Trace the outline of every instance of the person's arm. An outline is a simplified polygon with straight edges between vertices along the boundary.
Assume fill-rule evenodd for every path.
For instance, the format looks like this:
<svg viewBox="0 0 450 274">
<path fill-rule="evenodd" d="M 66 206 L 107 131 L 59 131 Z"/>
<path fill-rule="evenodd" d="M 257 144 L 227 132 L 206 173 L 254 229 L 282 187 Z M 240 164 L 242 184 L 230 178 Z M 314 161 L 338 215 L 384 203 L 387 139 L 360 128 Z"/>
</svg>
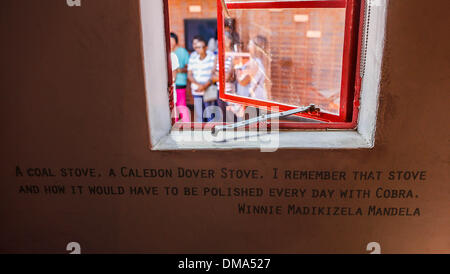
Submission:
<svg viewBox="0 0 450 274">
<path fill-rule="evenodd" d="M 212 80 L 209 80 L 207 83 L 203 84 L 198 84 L 199 86 L 198 91 L 206 91 L 211 84 L 212 86 L 213 81 L 212 83 Z"/>
<path fill-rule="evenodd" d="M 184 51 L 181 52 L 182 58 L 181 56 L 182 62 L 180 62 L 184 64 L 185 65 L 181 67 L 176 71 L 179 73 L 188 73 L 188 65 L 190 60 L 189 53 L 183 48 Z"/>
<path fill-rule="evenodd" d="M 185 68 L 179 68 L 177 69 L 177 73 L 187 73 L 188 71 L 187 66 L 183 67 Z"/>
<path fill-rule="evenodd" d="M 176 79 L 177 73 L 177 71 L 179 67 L 179 62 L 178 58 L 175 53 L 171 53 L 171 57 L 172 73 L 172 82 L 174 83 Z"/>
<path fill-rule="evenodd" d="M 192 54 L 191 57 L 189 59 L 187 67 L 187 75 L 188 81 L 192 84 L 199 84 L 195 81 L 192 70 L 193 61 Z"/>
<path fill-rule="evenodd" d="M 198 85 L 200 85 L 195 79 L 193 75 L 192 68 L 191 70 L 192 66 L 192 59 L 190 59 L 188 65 L 187 72 L 188 70 L 187 78 L 188 76 L 188 81 L 193 84 Z"/>
<path fill-rule="evenodd" d="M 190 83 L 197 85 L 198 88 L 197 88 L 196 92 L 202 92 L 206 90 L 206 89 L 209 85 L 208 83 L 208 86 L 205 86 L 205 84 L 201 84 L 199 83 L 194 79 L 192 71 L 188 70 L 188 79 Z"/>
<path fill-rule="evenodd" d="M 265 76 L 265 72 L 263 64 L 258 60 L 254 60 L 254 66 L 251 70 L 250 75 L 251 73 L 251 78 L 250 85 L 249 89 L 251 97 L 255 97 L 255 93 L 258 88 L 261 87 L 263 88 Z"/>
<path fill-rule="evenodd" d="M 216 56 L 214 63 L 214 65 L 211 73 L 212 75 L 212 79 L 210 79 L 214 82 L 218 82 L 219 80 L 219 72 L 217 70 L 218 56 Z"/>
<path fill-rule="evenodd" d="M 204 84 L 200 84 L 200 91 L 206 91 L 210 85 L 211 86 L 214 82 L 214 78 L 213 80 L 215 73 L 216 65 L 217 58 L 215 58 L 213 62 L 213 67 L 211 69 L 211 78 Z"/>
<path fill-rule="evenodd" d="M 234 80 L 235 75 L 234 70 L 234 68 L 232 64 L 231 65 L 231 66 L 228 72 L 226 72 L 225 79 L 226 82 L 233 82 Z"/>
<path fill-rule="evenodd" d="M 186 86 L 187 84 L 186 89 L 187 94 L 191 93 L 191 82 L 189 78 L 188 74 L 187 72 L 187 76 L 186 79 L 187 77 Z M 189 61 L 187 65 L 186 64 L 186 69 L 188 69 L 189 65 Z"/>
<path fill-rule="evenodd" d="M 237 79 L 239 84 L 243 86 L 247 86 L 252 83 L 253 78 L 257 71 L 257 64 L 256 64 L 254 59 L 251 58 L 241 69 L 237 70 Z"/>
<path fill-rule="evenodd" d="M 177 74 L 177 70 L 174 70 L 172 73 L 172 79 L 173 77 L 172 81 L 175 82 L 176 80 Z"/>
<path fill-rule="evenodd" d="M 212 75 L 212 81 L 214 82 L 218 82 L 220 79 L 219 75 L 219 71 L 217 69 L 217 64 L 220 58 L 216 57 Z M 230 71 L 226 71 L 225 76 L 225 82 L 232 82 L 235 75 L 234 74 L 234 69 L 232 65 L 231 66 L 229 70 Z"/>
</svg>

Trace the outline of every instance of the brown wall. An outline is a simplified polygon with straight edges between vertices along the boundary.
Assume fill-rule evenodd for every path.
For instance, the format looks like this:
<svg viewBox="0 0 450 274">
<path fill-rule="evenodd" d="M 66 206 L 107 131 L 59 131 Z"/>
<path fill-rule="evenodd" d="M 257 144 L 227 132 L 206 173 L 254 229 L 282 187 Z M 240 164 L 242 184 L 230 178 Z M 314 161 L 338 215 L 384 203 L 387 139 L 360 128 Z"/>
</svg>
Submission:
<svg viewBox="0 0 450 274">
<path fill-rule="evenodd" d="M 0 11 L 0 27 L 2 68 L 0 82 L 2 97 L 0 108 L 2 124 L 0 190 L 0 252 L 65 252 L 65 245 L 71 241 L 81 242 L 83 252 L 240 252 L 326 253 L 339 252 L 365 253 L 365 243 L 372 241 L 381 242 L 383 252 L 450 252 L 448 202 L 449 198 L 448 139 L 449 40 L 445 35 L 448 24 L 448 0 L 435 0 L 433 5 L 425 5 L 422 0 L 390 0 L 387 27 L 387 39 L 381 89 L 381 105 L 379 113 L 375 149 L 368 150 L 285 150 L 264 154 L 257 151 L 213 151 L 153 152 L 148 149 L 149 141 L 139 28 L 139 9 L 137 0 L 107 0 L 83 1 L 83 8 L 68 8 L 62 0 L 29 1 L 21 0 L 3 0 Z M 98 197 L 67 195 L 27 195 L 18 193 L 19 185 L 135 185 L 158 186 L 175 185 L 258 186 L 323 187 L 374 188 L 378 187 L 413 188 L 420 198 L 409 200 L 362 200 L 335 202 L 341 205 L 374 204 L 390 206 L 421 207 L 421 217 L 373 217 L 255 216 L 237 215 L 235 208 L 240 199 L 223 199 L 168 197 Z M 351 180 L 339 183 L 281 182 L 270 179 L 271 167 L 319 170 L 427 170 L 427 181 L 420 183 L 364 183 Z M 107 178 L 106 169 L 124 166 L 134 167 L 165 168 L 259 168 L 264 176 L 263 180 L 237 181 L 178 179 L 146 179 Z M 101 178 L 45 178 L 15 177 L 16 165 L 25 168 L 36 167 L 57 169 L 67 167 L 92 167 L 102 172 Z M 256 203 L 289 204 L 292 200 L 268 199 L 265 201 L 248 199 Z M 313 204 L 321 201 L 304 200 L 298 203 Z"/>
</svg>

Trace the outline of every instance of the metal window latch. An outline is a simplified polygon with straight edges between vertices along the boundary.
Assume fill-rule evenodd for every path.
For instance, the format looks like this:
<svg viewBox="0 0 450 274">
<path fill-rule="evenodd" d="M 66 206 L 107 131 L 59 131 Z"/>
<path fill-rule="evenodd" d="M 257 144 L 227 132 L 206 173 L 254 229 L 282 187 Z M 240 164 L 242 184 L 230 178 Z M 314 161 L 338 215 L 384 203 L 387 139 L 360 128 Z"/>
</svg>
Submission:
<svg viewBox="0 0 450 274">
<path fill-rule="evenodd" d="M 212 136 L 216 136 L 222 131 L 233 129 L 250 125 L 255 123 L 264 122 L 270 119 L 286 117 L 294 114 L 301 113 L 316 113 L 320 112 L 320 109 L 315 107 L 315 105 L 309 105 L 311 106 L 298 108 L 282 112 L 273 113 L 269 114 L 265 114 L 251 119 L 231 124 L 225 125 L 215 125 L 211 130 Z"/>
</svg>

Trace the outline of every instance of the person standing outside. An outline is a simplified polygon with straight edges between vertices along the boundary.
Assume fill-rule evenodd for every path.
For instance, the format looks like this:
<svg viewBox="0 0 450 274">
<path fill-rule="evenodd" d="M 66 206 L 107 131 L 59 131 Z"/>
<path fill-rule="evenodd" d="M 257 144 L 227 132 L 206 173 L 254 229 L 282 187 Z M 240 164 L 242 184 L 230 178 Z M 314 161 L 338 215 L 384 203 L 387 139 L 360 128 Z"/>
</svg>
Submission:
<svg viewBox="0 0 450 274">
<path fill-rule="evenodd" d="M 204 102 L 203 97 L 204 93 L 212 83 L 212 73 L 215 62 L 215 55 L 206 49 L 206 41 L 201 37 L 199 37 L 194 43 L 194 49 L 196 54 L 191 54 L 188 66 L 188 78 L 191 84 L 191 91 L 194 98 L 194 112 L 195 122 L 208 122 L 211 118 L 211 113 L 207 107 L 214 105 L 214 102 Z M 206 117 L 203 117 L 203 113 L 206 108 Z"/>
<path fill-rule="evenodd" d="M 184 48 L 179 46 L 178 41 L 179 43 L 178 36 L 174 33 L 170 33 L 171 52 L 177 56 L 179 66 L 174 72 L 175 76 L 176 102 L 176 106 L 181 115 L 180 120 L 183 122 L 190 122 L 190 116 L 187 110 L 186 99 L 187 75 L 187 67 L 189 60 L 189 55 L 188 51 Z M 176 117 L 175 121 L 178 121 L 178 117 Z"/>
</svg>

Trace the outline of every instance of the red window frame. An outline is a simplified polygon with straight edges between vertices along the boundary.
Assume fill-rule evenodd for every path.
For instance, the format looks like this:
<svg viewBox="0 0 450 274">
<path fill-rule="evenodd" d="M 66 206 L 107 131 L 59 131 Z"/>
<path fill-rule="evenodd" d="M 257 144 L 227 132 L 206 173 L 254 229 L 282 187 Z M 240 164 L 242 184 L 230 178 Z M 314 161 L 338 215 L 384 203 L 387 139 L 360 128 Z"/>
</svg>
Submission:
<svg viewBox="0 0 450 274">
<path fill-rule="evenodd" d="M 278 124 L 280 129 L 355 129 L 357 126 L 360 102 L 361 77 L 359 68 L 360 64 L 362 38 L 365 0 L 324 0 L 320 1 L 304 1 L 240 2 L 227 3 L 227 9 L 271 9 L 282 8 L 286 9 L 291 8 L 346 8 L 344 43 L 341 86 L 340 109 L 339 116 L 323 112 L 303 114 L 298 114 L 298 116 L 324 122 L 325 123 L 286 122 L 280 121 Z M 223 40 L 224 28 L 224 10 L 222 6 L 222 0 L 217 0 L 217 19 L 219 50 L 219 64 L 220 98 L 226 101 L 238 103 L 268 109 L 274 106 L 278 107 L 280 111 L 290 110 L 296 108 L 291 106 L 257 100 L 249 98 L 244 98 L 225 93 L 224 48 Z M 173 97 L 172 75 L 170 63 L 170 33 L 168 0 L 164 0 L 164 6 L 168 74 L 169 104 L 172 112 L 174 108 Z M 199 123 L 190 122 L 192 123 L 178 123 L 180 127 L 189 126 L 195 129 L 199 128 Z M 172 124 L 175 124 L 175 119 L 172 119 Z M 207 124 L 203 123 L 201 129 Z"/>
</svg>

